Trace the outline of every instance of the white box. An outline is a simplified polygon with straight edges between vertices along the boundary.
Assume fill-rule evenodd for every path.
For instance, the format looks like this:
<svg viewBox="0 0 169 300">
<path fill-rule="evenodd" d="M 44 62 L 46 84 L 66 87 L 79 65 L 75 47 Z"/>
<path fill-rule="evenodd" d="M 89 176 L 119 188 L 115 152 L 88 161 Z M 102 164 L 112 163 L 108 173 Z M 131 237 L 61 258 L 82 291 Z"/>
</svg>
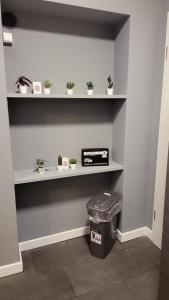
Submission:
<svg viewBox="0 0 169 300">
<path fill-rule="evenodd" d="M 69 158 L 65 157 L 64 158 L 63 156 L 62 161 L 63 170 L 68 170 L 69 168 Z"/>
</svg>

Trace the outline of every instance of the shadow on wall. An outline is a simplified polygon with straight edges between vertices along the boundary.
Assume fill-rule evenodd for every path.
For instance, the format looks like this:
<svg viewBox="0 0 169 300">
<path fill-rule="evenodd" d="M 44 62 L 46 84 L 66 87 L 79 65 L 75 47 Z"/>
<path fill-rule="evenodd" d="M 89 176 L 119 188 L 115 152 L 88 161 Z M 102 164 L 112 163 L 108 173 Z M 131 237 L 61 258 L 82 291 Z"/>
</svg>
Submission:
<svg viewBox="0 0 169 300">
<path fill-rule="evenodd" d="M 86 99 L 80 102 L 79 99 L 59 100 L 52 100 L 48 99 L 48 101 L 41 99 L 29 99 L 24 100 L 20 99 L 21 100 L 15 100 L 9 101 L 9 115 L 10 123 L 13 127 L 13 125 L 49 124 L 69 124 L 84 123 L 88 124 L 92 123 L 101 123 L 99 122 L 108 123 L 113 122 L 117 116 L 121 108 L 125 104 L 124 100 L 99 100 L 95 99 L 91 101 L 91 100 Z"/>
<path fill-rule="evenodd" d="M 46 32 L 77 36 L 89 37 L 93 38 L 102 39 L 113 40 L 115 35 L 113 28 L 111 26 L 99 24 L 91 23 L 80 21 L 70 19 L 60 18 L 54 18 L 43 16 L 38 16 L 38 18 L 33 17 L 35 16 L 24 14 L 18 14 L 18 27 L 24 29 Z"/>
<path fill-rule="evenodd" d="M 68 178 L 59 179 L 55 180 L 32 183 L 19 185 L 16 186 L 16 202 L 17 210 L 21 210 L 30 207 L 34 207 L 50 205 L 56 204 L 59 205 L 66 205 L 67 202 L 72 202 L 80 201 L 84 200 L 85 202 L 90 199 L 91 196 L 97 192 L 105 190 L 115 189 L 114 188 L 121 175 L 121 172 L 111 173 L 97 174 Z"/>
<path fill-rule="evenodd" d="M 75 228 L 86 226 L 88 225 L 88 220 L 86 208 L 86 203 L 96 192 L 113 189 L 120 178 L 121 172 L 116 172 L 118 173 L 99 174 L 56 180 L 45 182 L 34 183 L 16 186 L 16 194 L 17 216 L 19 241 L 23 241 L 69 230 Z"/>
<path fill-rule="evenodd" d="M 33 9 L 31 9 L 31 4 L 26 8 L 20 8 L 20 3 L 18 6 L 18 12 L 16 14 L 18 21 L 18 27 L 24 29 L 34 30 L 46 32 L 53 32 L 61 34 L 67 34 L 76 36 L 80 36 L 105 39 L 115 39 L 127 20 L 129 16 L 122 14 L 98 10 L 73 6 L 69 5 L 69 6 L 57 3 L 50 3 L 45 4 L 45 2 L 39 1 L 39 5 L 36 3 L 32 3 Z M 8 10 L 4 2 L 2 6 L 4 10 Z M 39 13 L 39 6 L 42 9 Z M 20 11 L 24 11 L 21 14 Z"/>
</svg>

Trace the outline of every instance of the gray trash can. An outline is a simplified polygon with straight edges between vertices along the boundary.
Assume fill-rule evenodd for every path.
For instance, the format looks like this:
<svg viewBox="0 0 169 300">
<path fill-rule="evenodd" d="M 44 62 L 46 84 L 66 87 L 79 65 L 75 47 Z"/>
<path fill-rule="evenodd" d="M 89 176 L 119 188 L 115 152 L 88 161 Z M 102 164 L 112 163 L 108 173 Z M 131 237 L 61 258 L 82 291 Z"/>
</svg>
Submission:
<svg viewBox="0 0 169 300">
<path fill-rule="evenodd" d="M 89 200 L 86 206 L 87 207 L 88 215 L 90 223 L 90 251 L 93 256 L 100 258 L 105 258 L 112 248 L 116 240 L 117 222 L 117 216 L 121 209 L 121 198 L 119 194 L 115 192 L 102 192 L 98 193 Z"/>
</svg>

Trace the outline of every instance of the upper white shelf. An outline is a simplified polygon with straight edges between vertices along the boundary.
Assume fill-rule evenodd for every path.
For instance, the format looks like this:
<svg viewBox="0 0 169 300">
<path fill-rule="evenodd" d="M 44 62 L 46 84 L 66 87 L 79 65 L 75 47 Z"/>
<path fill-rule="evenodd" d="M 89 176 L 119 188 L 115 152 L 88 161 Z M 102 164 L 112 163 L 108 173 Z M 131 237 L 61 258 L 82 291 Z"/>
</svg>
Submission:
<svg viewBox="0 0 169 300">
<path fill-rule="evenodd" d="M 8 99 L 43 99 L 41 98 L 46 99 L 121 99 L 125 100 L 127 97 L 127 95 L 114 95 L 110 96 L 102 94 L 94 94 L 93 96 L 89 96 L 84 94 L 75 94 L 71 96 L 64 94 L 53 94 L 47 95 L 43 94 L 39 95 L 29 94 L 11 93 L 8 93 L 7 96 Z"/>
<path fill-rule="evenodd" d="M 32 170 L 15 171 L 14 174 L 15 184 L 21 184 L 35 182 L 41 181 L 52 180 L 62 178 L 77 176 L 93 174 L 109 172 L 117 171 L 121 171 L 123 170 L 123 166 L 117 163 L 112 161 L 108 166 L 99 166 L 83 167 L 79 165 L 77 166 L 76 170 L 70 170 L 72 169 L 66 170 L 60 171 L 60 172 L 56 170 L 56 167 L 53 167 L 47 170 L 46 171 L 43 175 L 40 175 L 36 172 Z"/>
</svg>

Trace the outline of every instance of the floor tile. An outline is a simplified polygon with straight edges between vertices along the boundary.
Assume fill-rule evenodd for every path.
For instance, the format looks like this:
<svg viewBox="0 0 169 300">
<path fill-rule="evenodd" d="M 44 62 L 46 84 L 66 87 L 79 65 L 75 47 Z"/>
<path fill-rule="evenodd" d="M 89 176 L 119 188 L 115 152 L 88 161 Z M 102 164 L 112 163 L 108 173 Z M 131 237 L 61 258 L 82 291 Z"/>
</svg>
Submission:
<svg viewBox="0 0 169 300">
<path fill-rule="evenodd" d="M 84 259 L 82 263 L 71 267 L 66 270 L 66 271 L 74 289 L 76 295 L 81 295 L 90 291 L 91 291 L 99 286 L 100 282 L 108 280 L 109 277 L 111 277 L 112 282 L 118 282 L 119 278 L 118 274 L 116 274 L 111 266 L 106 264 L 104 260 L 100 260 L 96 258 L 91 256 L 91 257 Z"/>
<path fill-rule="evenodd" d="M 57 269 L 62 269 L 75 264 L 78 262 L 78 258 L 73 251 L 72 248 L 67 246 L 66 242 L 62 243 L 61 243 L 45 247 L 39 250 L 32 253 L 32 259 L 34 267 L 37 273 L 42 275 L 50 272 Z"/>
<path fill-rule="evenodd" d="M 144 272 L 154 269 L 159 268 L 160 264 L 160 250 L 158 250 L 158 248 L 152 244 L 153 245 L 151 245 L 147 247 L 134 247 L 126 249 L 126 250 L 132 258 L 140 267 Z"/>
<path fill-rule="evenodd" d="M 18 295 L 18 294 L 13 292 L 9 287 L 3 284 L 0 284 L 0 300 L 19 300 Z M 27 300 L 26 297 L 24 300 L 26 299 Z"/>
<path fill-rule="evenodd" d="M 140 267 L 135 261 L 128 253 L 127 250 L 123 250 L 121 251 L 116 252 L 118 253 L 114 253 L 106 259 L 106 263 L 108 268 L 110 268 L 111 267 L 119 276 L 122 279 L 133 277 L 139 275 L 143 273 L 142 269 Z"/>
<path fill-rule="evenodd" d="M 64 270 L 57 270 L 51 272 L 45 276 L 39 278 L 39 283 L 44 285 L 40 288 L 40 290 L 33 291 L 33 293 L 27 298 L 30 300 L 62 300 L 67 300 L 74 299 L 75 296 L 74 291 L 68 278 Z"/>
<path fill-rule="evenodd" d="M 121 243 L 117 240 L 114 245 L 112 249 L 113 250 L 111 250 L 109 255 L 110 255 L 116 252 L 124 249 L 123 244 Z"/>
<path fill-rule="evenodd" d="M 72 252 L 75 256 L 77 260 L 81 260 L 80 259 L 90 255 L 89 246 L 89 236 L 85 236 L 83 237 L 72 239 L 66 242 L 67 247 L 70 249 L 71 249 L 71 254 Z"/>
<path fill-rule="evenodd" d="M 122 282 L 117 282 L 119 283 L 113 283 L 110 285 L 103 285 L 96 289 L 92 292 L 78 297 L 75 299 L 80 300 L 120 300 L 134 300 L 134 298 Z"/>
<path fill-rule="evenodd" d="M 115 245 L 108 255 L 104 260 L 96 258 L 90 254 L 87 237 L 81 237 L 45 247 L 28 251 L 23 253 L 23 258 L 24 272 L 15 275 L 0 279 L 0 300 L 86 300 L 93 300 L 97 299 L 102 300 L 115 300 L 133 300 L 133 298 L 139 300 L 156 300 L 158 280 L 158 270 L 160 258 L 160 251 L 146 238 L 142 238 L 122 244 L 117 241 Z M 147 272 L 150 269 L 154 270 Z"/>
<path fill-rule="evenodd" d="M 129 289 L 133 294 L 136 297 L 141 297 L 145 300 L 157 300 L 158 293 L 159 279 L 159 272 L 156 270 L 151 271 L 147 272 L 140 276 L 137 276 L 133 278 L 126 280 L 125 282 Z"/>
<path fill-rule="evenodd" d="M 23 275 L 19 277 L 21 278 L 10 276 L 10 279 L 3 284 L 2 289 L 4 295 L 5 293 L 8 297 L 8 292 L 17 299 L 35 300 L 46 299 L 53 299 L 57 300 L 62 299 L 71 299 L 75 297 L 74 292 L 70 282 L 64 270 L 58 270 L 49 273 L 45 276 L 39 276 L 30 278 L 25 276 L 25 273 L 20 273 Z"/>
<path fill-rule="evenodd" d="M 141 238 L 133 239 L 133 240 L 122 243 L 123 249 L 134 248 L 145 248 L 149 247 L 153 245 L 151 241 L 146 237 L 139 237 Z"/>
</svg>

